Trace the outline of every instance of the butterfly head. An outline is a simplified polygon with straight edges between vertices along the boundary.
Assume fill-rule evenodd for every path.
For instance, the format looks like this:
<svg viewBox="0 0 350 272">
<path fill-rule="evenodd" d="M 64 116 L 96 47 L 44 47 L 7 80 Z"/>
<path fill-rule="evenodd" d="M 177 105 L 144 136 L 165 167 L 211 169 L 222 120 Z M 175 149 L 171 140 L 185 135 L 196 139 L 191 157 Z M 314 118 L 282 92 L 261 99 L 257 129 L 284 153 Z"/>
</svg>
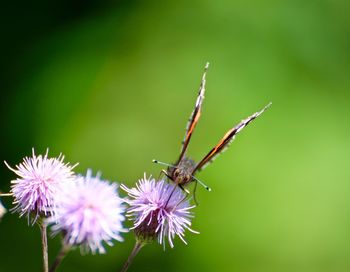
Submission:
<svg viewBox="0 0 350 272">
<path fill-rule="evenodd" d="M 192 181 L 193 180 L 193 176 L 192 176 L 195 165 L 196 165 L 194 161 L 188 158 L 185 158 L 180 161 L 176 167 L 169 167 L 168 170 L 168 174 L 175 183 L 179 185 L 185 185 Z"/>
</svg>

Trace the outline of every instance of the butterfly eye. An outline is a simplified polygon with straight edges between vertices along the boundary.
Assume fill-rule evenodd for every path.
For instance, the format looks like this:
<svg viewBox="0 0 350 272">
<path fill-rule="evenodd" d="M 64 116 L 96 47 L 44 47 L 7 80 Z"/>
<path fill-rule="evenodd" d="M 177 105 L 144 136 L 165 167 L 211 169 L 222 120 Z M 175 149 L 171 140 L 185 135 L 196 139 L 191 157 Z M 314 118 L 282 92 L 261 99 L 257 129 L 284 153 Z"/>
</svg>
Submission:
<svg viewBox="0 0 350 272">
<path fill-rule="evenodd" d="M 189 176 L 191 175 L 186 175 L 184 181 L 185 182 L 189 182 L 191 177 Z"/>
<path fill-rule="evenodd" d="M 178 177 L 179 173 L 179 170 L 177 168 L 174 173 L 174 176 L 177 177 Z"/>
</svg>

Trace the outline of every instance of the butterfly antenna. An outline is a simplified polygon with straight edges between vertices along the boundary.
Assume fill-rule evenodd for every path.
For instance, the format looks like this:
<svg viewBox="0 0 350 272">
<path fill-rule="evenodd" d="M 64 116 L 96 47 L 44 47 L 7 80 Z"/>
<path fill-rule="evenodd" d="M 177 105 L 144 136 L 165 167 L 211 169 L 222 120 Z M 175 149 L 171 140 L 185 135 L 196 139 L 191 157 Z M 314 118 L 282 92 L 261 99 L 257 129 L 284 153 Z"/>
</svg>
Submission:
<svg viewBox="0 0 350 272">
<path fill-rule="evenodd" d="M 200 180 L 194 176 L 192 174 L 192 178 L 195 180 L 207 190 L 207 191 L 211 191 L 211 188 L 204 183 Z"/>
<path fill-rule="evenodd" d="M 158 164 L 174 168 L 178 168 L 174 165 L 163 162 L 153 159 L 152 162 Z"/>
<path fill-rule="evenodd" d="M 268 109 L 272 104 L 272 102 L 269 102 L 264 108 L 257 113 L 257 116 L 261 115 L 264 111 Z"/>
</svg>

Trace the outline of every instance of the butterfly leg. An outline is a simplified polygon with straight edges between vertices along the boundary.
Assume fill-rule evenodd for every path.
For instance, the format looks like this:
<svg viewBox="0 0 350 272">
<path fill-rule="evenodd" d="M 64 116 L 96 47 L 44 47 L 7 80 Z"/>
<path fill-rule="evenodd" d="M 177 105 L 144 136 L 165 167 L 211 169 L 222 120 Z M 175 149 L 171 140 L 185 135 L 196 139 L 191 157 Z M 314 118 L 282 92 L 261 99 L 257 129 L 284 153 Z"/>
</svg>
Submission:
<svg viewBox="0 0 350 272">
<path fill-rule="evenodd" d="M 199 204 L 196 197 L 196 191 L 198 183 L 198 181 L 195 181 L 195 183 L 193 191 L 193 198 L 196 206 L 200 205 Z"/>
<path fill-rule="evenodd" d="M 163 174 L 164 176 L 164 172 L 162 172 L 166 170 L 162 169 L 159 174 L 158 177 L 157 181 L 158 179 L 158 182 L 161 178 Z"/>
<path fill-rule="evenodd" d="M 175 205 L 174 209 L 184 201 L 187 199 L 190 194 L 190 192 L 185 188 L 181 185 L 177 185 L 187 194 L 176 204 L 178 205 Z"/>
<path fill-rule="evenodd" d="M 183 185 L 178 185 L 186 194 L 190 195 L 190 191 L 182 186 Z"/>
<path fill-rule="evenodd" d="M 162 169 L 160 173 L 159 177 L 160 179 L 162 173 L 163 174 L 169 179 L 172 180 L 170 176 L 169 176 L 167 171 L 164 169 Z"/>
</svg>

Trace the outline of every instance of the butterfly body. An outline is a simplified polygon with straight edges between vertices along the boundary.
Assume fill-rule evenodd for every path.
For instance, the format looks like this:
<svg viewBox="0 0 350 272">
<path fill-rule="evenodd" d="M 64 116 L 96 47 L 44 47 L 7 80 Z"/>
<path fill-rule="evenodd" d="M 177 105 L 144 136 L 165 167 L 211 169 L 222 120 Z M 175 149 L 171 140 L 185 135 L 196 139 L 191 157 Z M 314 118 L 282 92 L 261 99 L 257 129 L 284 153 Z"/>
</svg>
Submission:
<svg viewBox="0 0 350 272">
<path fill-rule="evenodd" d="M 185 157 L 179 161 L 178 164 L 173 167 L 168 167 L 167 171 L 167 175 L 172 181 L 181 186 L 184 186 L 194 180 L 192 175 L 194 170 L 196 166 L 196 164 L 192 159 Z"/>
</svg>

